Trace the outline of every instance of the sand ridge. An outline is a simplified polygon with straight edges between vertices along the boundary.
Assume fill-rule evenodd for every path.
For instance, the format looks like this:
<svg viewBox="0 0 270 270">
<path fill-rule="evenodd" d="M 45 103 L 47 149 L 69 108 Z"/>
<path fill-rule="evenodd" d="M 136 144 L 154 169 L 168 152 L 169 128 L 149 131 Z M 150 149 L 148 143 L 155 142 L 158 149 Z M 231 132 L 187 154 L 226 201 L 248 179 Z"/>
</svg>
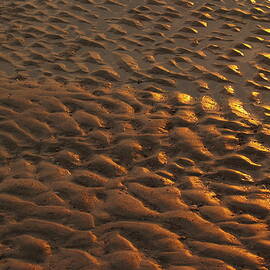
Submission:
<svg viewBox="0 0 270 270">
<path fill-rule="evenodd" d="M 95 270 L 128 269 L 132 270 L 239 269 L 251 269 L 266 270 L 270 268 L 270 193 L 269 188 L 270 122 L 269 69 L 270 1 L 239 1 L 138 0 L 134 1 L 114 0 L 47 1 L 21 0 L 2 2 L 0 18 L 4 22 L 0 28 L 0 270 L 51 270 L 66 269 Z"/>
</svg>

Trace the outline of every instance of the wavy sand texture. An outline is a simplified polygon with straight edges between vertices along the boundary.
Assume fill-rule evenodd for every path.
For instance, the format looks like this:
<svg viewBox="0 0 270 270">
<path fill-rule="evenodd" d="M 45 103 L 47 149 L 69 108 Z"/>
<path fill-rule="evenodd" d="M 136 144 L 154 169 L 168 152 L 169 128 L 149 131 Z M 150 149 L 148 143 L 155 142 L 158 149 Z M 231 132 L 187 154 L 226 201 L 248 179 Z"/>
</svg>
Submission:
<svg viewBox="0 0 270 270">
<path fill-rule="evenodd" d="M 270 269 L 270 158 L 270 42 L 270 1 L 232 0 L 189 1 L 185 0 L 56 0 L 52 1 L 24 0 L 9 1 L 3 0 L 0 4 L 0 149 L 0 270 L 120 270 L 222 270 L 244 269 L 265 270 Z"/>
</svg>

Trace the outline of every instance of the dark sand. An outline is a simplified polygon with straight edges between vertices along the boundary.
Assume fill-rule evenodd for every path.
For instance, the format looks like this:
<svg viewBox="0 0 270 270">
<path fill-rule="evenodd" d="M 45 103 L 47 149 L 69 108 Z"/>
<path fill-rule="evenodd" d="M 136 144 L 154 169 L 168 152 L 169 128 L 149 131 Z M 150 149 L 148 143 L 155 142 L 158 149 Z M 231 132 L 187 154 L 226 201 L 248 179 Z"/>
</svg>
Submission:
<svg viewBox="0 0 270 270">
<path fill-rule="evenodd" d="M 193 1 L 179 0 L 0 0 L 0 259 L 0 270 L 209 270 L 270 269 L 270 83 L 270 1 L 226 0 Z"/>
</svg>

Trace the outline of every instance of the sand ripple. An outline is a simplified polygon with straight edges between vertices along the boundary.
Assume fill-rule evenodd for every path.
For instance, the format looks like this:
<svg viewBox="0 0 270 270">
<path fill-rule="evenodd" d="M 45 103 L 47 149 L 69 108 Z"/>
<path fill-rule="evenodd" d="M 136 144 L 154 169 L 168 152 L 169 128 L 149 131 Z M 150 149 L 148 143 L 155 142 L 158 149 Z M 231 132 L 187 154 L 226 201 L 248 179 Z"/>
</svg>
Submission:
<svg viewBox="0 0 270 270">
<path fill-rule="evenodd" d="M 23 1 L 5 1 L 1 2 L 0 54 L 0 269 L 31 270 L 67 269 L 96 270 L 125 269 L 133 270 L 254 269 L 266 270 L 270 268 L 270 220 L 269 159 L 270 153 L 269 38 L 269 5 L 264 1 L 188 1 L 144 0 L 134 1 L 112 0 L 44 1 L 27 0 Z"/>
</svg>

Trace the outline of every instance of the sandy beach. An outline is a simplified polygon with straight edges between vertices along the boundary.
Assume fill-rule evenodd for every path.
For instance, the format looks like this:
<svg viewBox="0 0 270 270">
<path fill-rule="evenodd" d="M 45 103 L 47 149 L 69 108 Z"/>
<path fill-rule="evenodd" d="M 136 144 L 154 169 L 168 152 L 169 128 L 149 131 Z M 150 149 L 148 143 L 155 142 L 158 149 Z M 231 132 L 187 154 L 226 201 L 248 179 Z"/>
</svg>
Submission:
<svg viewBox="0 0 270 270">
<path fill-rule="evenodd" d="M 1 0 L 0 6 L 0 270 L 270 270 L 270 15 L 270 1 L 263 0 L 74 0 Z"/>
</svg>

